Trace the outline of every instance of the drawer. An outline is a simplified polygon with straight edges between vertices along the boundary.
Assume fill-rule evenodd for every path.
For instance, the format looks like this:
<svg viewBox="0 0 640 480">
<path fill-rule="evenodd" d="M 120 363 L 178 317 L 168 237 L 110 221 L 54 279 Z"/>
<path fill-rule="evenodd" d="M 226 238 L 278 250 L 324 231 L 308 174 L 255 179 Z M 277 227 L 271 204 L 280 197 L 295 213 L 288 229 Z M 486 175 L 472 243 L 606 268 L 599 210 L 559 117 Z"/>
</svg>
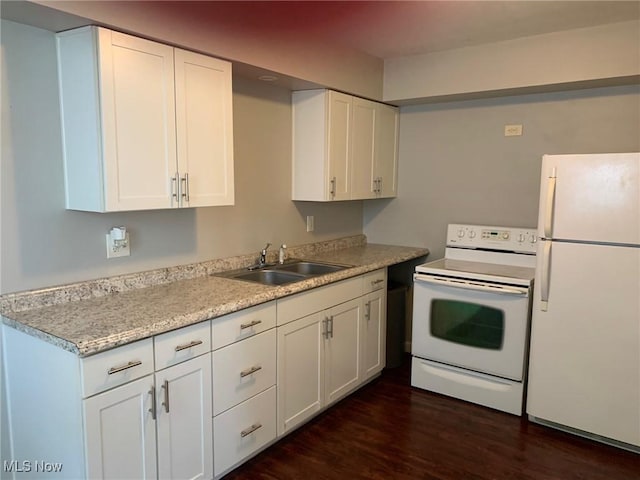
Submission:
<svg viewBox="0 0 640 480">
<path fill-rule="evenodd" d="M 159 370 L 193 358 L 211 351 L 211 321 L 203 322 L 159 335 L 154 338 L 155 362 L 155 371 Z"/>
<path fill-rule="evenodd" d="M 152 339 L 148 338 L 82 359 L 81 364 L 83 397 L 85 398 L 97 393 L 104 391 L 150 374 L 154 372 L 153 357 L 153 346 Z"/>
<path fill-rule="evenodd" d="M 365 294 L 378 290 L 385 288 L 386 289 L 387 270 L 385 268 L 368 273 L 363 276 L 363 294 Z"/>
<path fill-rule="evenodd" d="M 276 328 L 213 352 L 213 398 L 214 416 L 253 396 L 275 384 L 276 380 Z"/>
<path fill-rule="evenodd" d="M 276 387 L 274 386 L 267 390 L 220 415 L 214 417 L 214 476 L 218 477 L 251 455 L 267 445 L 276 438 Z"/>
<path fill-rule="evenodd" d="M 212 339 L 213 351 L 235 342 L 249 337 L 274 327 L 276 323 L 276 303 L 273 301 L 233 313 L 213 320 L 212 323 Z"/>
<path fill-rule="evenodd" d="M 318 288 L 282 299 L 278 300 L 278 307 L 277 324 L 282 325 L 292 321 L 309 315 L 361 296 L 362 294 L 362 277 L 358 276 L 350 279 Z"/>
</svg>

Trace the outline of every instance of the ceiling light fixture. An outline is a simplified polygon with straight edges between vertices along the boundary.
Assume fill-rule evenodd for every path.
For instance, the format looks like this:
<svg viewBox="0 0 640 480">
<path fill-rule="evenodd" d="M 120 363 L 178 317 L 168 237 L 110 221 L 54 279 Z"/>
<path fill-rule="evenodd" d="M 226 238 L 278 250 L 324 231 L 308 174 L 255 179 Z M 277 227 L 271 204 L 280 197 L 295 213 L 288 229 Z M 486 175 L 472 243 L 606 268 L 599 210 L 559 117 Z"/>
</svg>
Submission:
<svg viewBox="0 0 640 480">
<path fill-rule="evenodd" d="M 260 75 L 258 78 L 259 80 L 267 82 L 273 82 L 277 80 L 278 78 L 277 76 L 271 75 L 266 74 L 264 75 Z"/>
</svg>

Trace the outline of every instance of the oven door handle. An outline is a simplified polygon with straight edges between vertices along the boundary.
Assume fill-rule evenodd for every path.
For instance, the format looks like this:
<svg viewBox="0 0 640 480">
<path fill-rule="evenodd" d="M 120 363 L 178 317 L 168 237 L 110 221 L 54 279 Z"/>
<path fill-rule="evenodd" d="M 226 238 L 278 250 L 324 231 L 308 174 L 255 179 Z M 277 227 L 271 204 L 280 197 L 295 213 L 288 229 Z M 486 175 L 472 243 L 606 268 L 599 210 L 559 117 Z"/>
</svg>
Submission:
<svg viewBox="0 0 640 480">
<path fill-rule="evenodd" d="M 428 283 L 469 290 L 473 290 L 491 293 L 520 296 L 528 296 L 529 292 L 529 288 L 523 288 L 512 286 L 505 286 L 475 283 L 471 283 L 464 280 L 448 279 L 441 279 L 425 275 L 418 274 L 414 274 L 414 280 L 426 283 Z"/>
</svg>

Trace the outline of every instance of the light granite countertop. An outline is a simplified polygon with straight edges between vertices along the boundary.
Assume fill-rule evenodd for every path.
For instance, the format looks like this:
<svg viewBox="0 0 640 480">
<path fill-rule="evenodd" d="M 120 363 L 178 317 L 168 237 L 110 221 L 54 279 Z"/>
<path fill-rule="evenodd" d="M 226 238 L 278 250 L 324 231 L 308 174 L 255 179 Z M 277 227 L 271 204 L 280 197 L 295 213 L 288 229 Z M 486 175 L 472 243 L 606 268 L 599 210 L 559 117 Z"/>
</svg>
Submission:
<svg viewBox="0 0 640 480">
<path fill-rule="evenodd" d="M 0 296 L 0 310 L 5 324 L 83 357 L 138 340 L 234 312 L 255 305 L 427 255 L 429 249 L 421 248 L 367 244 L 363 236 L 348 238 L 346 243 L 327 242 L 292 250 L 299 259 L 353 265 L 347 269 L 281 286 L 272 286 L 215 276 L 222 271 L 246 266 L 247 258 L 242 257 L 206 264 L 191 265 L 40 290 Z"/>
</svg>

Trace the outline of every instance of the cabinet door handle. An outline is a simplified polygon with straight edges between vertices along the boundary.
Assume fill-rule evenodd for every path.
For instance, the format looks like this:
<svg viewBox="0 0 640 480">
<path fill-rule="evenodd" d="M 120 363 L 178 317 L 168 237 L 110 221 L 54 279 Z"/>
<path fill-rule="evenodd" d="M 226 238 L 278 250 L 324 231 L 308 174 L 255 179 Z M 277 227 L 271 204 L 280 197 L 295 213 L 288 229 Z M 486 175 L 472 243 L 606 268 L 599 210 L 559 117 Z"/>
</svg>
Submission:
<svg viewBox="0 0 640 480">
<path fill-rule="evenodd" d="M 169 383 L 166 379 L 163 383 L 162 387 L 164 394 L 164 400 L 162 404 L 164 406 L 166 414 L 167 413 L 169 413 Z"/>
<path fill-rule="evenodd" d="M 329 330 L 328 331 L 328 335 L 330 335 L 330 338 L 333 338 L 333 322 L 334 318 L 333 315 L 329 317 L 328 322 L 330 326 Z"/>
<path fill-rule="evenodd" d="M 171 184 L 172 205 L 173 203 L 173 199 L 179 206 L 180 185 L 180 181 L 179 174 L 177 171 L 173 177 L 172 177 L 171 181 L 172 185 Z"/>
<path fill-rule="evenodd" d="M 262 369 L 262 367 L 260 366 L 254 366 L 250 368 L 241 372 L 240 375 L 241 378 L 243 378 L 252 374 Z"/>
<path fill-rule="evenodd" d="M 142 361 L 137 360 L 135 361 L 130 361 L 126 364 L 121 366 L 115 367 L 110 368 L 107 373 L 110 375 L 121 372 L 130 368 L 131 368 L 142 365 Z"/>
<path fill-rule="evenodd" d="M 368 301 L 365 305 L 365 318 L 368 322 L 370 319 L 370 315 L 371 303 L 369 302 Z"/>
<path fill-rule="evenodd" d="M 181 178 L 181 197 L 188 202 L 190 201 L 189 182 L 189 174 L 185 173 L 184 177 Z M 184 189 L 183 190 L 182 185 L 184 185 Z"/>
<path fill-rule="evenodd" d="M 240 436 L 243 438 L 253 433 L 257 430 L 262 427 L 262 424 L 258 423 L 254 423 L 256 424 L 253 424 L 248 428 L 240 432 Z"/>
<path fill-rule="evenodd" d="M 322 336 L 326 339 L 328 339 L 329 338 L 328 333 L 328 323 L 329 319 L 326 317 L 322 320 Z"/>
<path fill-rule="evenodd" d="M 336 193 L 336 178 L 334 175 L 330 181 L 330 194 L 332 198 L 335 197 Z"/>
<path fill-rule="evenodd" d="M 152 385 L 148 393 L 151 397 L 151 409 L 150 407 L 149 411 L 151 414 L 153 420 L 156 420 L 156 403 L 155 386 Z"/>
<path fill-rule="evenodd" d="M 240 329 L 243 330 L 260 324 L 263 322 L 260 320 L 253 320 L 252 322 L 246 323 L 240 325 Z"/>
<path fill-rule="evenodd" d="M 189 344 L 179 345 L 175 347 L 175 351 L 178 352 L 201 344 L 204 342 L 201 340 L 195 340 L 188 343 Z"/>
</svg>

